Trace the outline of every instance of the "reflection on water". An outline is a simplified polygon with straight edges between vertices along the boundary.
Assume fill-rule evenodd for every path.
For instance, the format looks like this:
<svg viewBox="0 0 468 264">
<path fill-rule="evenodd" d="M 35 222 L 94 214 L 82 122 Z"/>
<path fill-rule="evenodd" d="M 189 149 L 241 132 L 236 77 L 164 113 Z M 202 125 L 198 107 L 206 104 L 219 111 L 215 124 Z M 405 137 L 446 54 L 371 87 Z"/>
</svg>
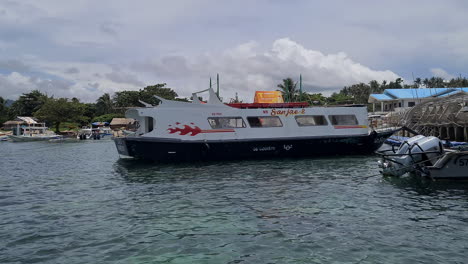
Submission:
<svg viewBox="0 0 468 264">
<path fill-rule="evenodd" d="M 435 181 L 428 178 L 424 178 L 412 175 L 406 175 L 402 177 L 383 177 L 384 180 L 389 183 L 396 187 L 423 195 L 434 195 L 436 196 L 440 193 L 464 194 L 468 194 L 468 181 L 451 181 L 443 180 Z"/>
<path fill-rule="evenodd" d="M 0 147 L 2 174 L 0 178 L 0 202 L 2 231 L 0 235 L 0 263 L 271 263 L 463 263 L 465 259 L 468 212 L 468 189 L 466 184 L 424 181 L 414 177 L 385 178 L 378 175 L 377 158 L 370 156 L 298 159 L 167 164 L 159 164 L 119 159 L 112 142 L 98 142 L 13 144 L 8 142 Z"/>
</svg>

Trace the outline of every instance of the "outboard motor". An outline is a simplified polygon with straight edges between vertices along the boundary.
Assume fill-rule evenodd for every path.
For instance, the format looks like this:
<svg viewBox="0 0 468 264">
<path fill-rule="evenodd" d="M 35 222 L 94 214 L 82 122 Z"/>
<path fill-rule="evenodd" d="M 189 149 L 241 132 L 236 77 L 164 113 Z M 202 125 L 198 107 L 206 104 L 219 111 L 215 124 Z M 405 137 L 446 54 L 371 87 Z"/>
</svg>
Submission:
<svg viewBox="0 0 468 264">
<path fill-rule="evenodd" d="M 438 138 L 433 136 L 427 137 L 419 135 L 409 139 L 401 144 L 399 148 L 392 154 L 382 154 L 382 160 L 379 161 L 379 165 L 382 169 L 381 173 L 385 176 L 401 176 L 406 173 L 411 172 L 416 172 L 420 171 L 422 166 L 432 166 L 443 153 L 444 151 L 442 143 Z"/>
</svg>

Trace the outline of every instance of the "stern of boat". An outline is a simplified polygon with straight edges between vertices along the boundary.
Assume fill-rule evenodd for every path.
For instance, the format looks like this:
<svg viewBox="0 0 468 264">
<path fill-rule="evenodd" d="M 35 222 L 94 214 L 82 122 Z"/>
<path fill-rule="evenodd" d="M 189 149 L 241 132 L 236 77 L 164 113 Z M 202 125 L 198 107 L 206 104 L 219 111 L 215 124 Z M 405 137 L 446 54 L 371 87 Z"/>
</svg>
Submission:
<svg viewBox="0 0 468 264">
<path fill-rule="evenodd" d="M 126 157 L 131 157 L 131 154 L 130 154 L 128 149 L 126 137 L 117 137 L 113 138 L 114 141 L 119 155 Z"/>
</svg>

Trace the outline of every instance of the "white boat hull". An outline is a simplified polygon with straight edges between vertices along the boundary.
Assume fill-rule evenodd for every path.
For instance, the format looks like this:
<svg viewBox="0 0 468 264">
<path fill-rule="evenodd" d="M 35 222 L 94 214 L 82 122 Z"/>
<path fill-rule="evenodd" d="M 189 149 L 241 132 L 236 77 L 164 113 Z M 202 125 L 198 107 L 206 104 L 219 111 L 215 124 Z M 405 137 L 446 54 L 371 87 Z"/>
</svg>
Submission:
<svg viewBox="0 0 468 264">
<path fill-rule="evenodd" d="M 448 152 L 434 164 L 434 166 L 427 166 L 427 172 L 430 177 L 435 180 L 440 179 L 461 179 L 468 180 L 468 151 L 456 151 L 452 152 Z"/>
<path fill-rule="evenodd" d="M 8 137 L 14 142 L 22 142 L 41 141 L 47 141 L 53 139 L 58 139 L 62 137 L 58 135 L 42 136 L 21 136 L 9 135 Z"/>
</svg>

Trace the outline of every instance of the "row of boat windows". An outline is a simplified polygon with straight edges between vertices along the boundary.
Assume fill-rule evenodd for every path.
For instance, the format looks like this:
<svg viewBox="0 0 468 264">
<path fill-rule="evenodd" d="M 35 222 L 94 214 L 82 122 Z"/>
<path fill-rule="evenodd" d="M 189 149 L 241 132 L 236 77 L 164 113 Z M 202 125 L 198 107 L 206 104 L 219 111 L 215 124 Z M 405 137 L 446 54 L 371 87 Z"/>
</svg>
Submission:
<svg viewBox="0 0 468 264">
<path fill-rule="evenodd" d="M 245 128 L 246 124 L 242 117 L 209 117 L 208 121 L 210 125 L 213 129 L 232 128 Z M 280 118 L 277 116 L 255 116 L 253 117 L 247 117 L 247 121 L 252 128 L 263 127 L 282 127 L 283 125 Z M 309 126 L 327 126 L 328 122 L 325 116 L 319 115 L 296 115 L 295 118 L 297 124 L 302 127 Z M 355 115 L 329 115 L 328 117 L 332 125 L 357 125 L 358 121 Z"/>
</svg>

